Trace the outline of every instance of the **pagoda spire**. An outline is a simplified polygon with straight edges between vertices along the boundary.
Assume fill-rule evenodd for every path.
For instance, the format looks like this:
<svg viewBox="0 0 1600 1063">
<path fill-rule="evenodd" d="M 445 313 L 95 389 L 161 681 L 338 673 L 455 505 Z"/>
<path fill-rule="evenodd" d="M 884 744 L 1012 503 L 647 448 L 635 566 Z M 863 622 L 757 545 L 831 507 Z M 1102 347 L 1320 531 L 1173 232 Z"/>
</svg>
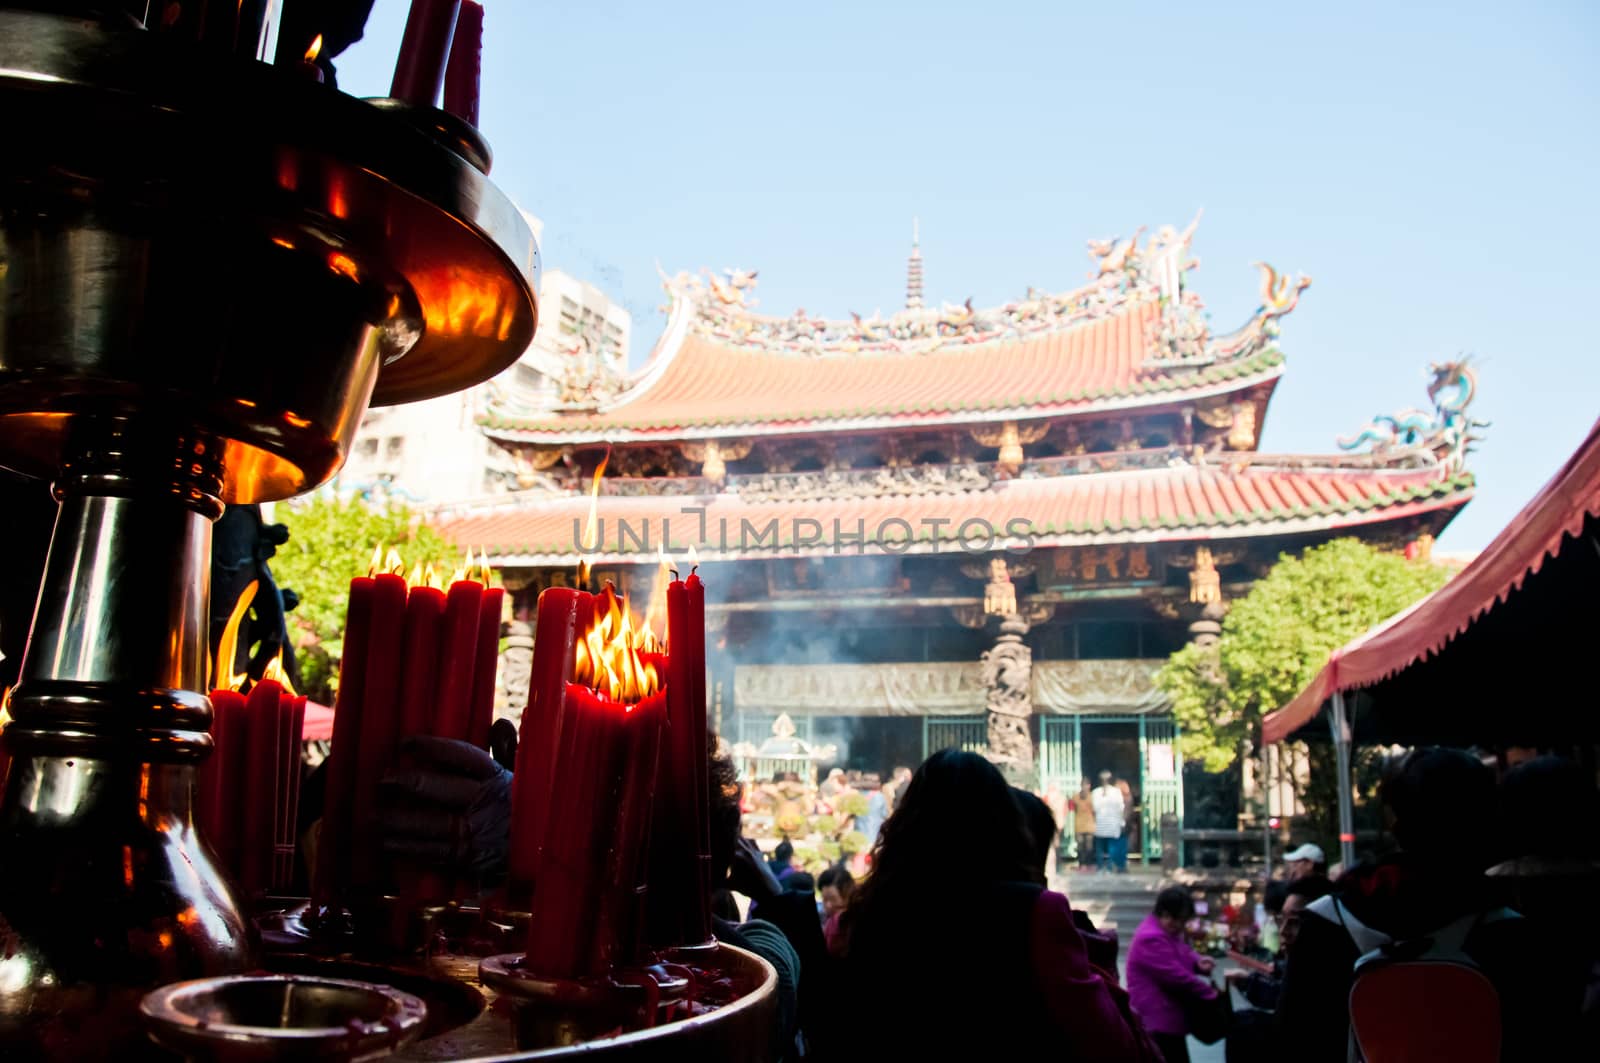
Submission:
<svg viewBox="0 0 1600 1063">
<path fill-rule="evenodd" d="M 923 287 L 923 266 L 919 243 L 919 219 L 913 218 L 913 246 L 908 259 L 906 309 L 916 310 L 924 308 Z"/>
</svg>

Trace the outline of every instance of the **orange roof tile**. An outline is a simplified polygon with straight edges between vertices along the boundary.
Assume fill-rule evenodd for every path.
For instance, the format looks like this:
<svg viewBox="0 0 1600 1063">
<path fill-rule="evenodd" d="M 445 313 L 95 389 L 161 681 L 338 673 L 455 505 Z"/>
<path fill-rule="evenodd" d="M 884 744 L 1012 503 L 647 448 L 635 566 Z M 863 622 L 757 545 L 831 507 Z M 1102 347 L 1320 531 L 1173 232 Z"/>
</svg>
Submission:
<svg viewBox="0 0 1600 1063">
<path fill-rule="evenodd" d="M 942 348 L 927 354 L 837 355 L 808 358 L 739 346 L 694 333 L 684 338 L 654 382 L 630 400 L 602 412 L 558 415 L 526 421 L 490 416 L 484 426 L 493 437 L 536 442 L 620 441 L 737 434 L 740 430 L 799 431 L 806 429 L 973 422 L 1162 404 L 1186 398 L 1231 392 L 1281 376 L 1283 360 L 1276 350 L 1263 351 L 1243 361 L 1200 368 L 1186 375 L 1147 373 L 1142 329 L 1159 313 L 1155 304 L 1144 304 L 1126 313 L 1038 337 Z"/>
<path fill-rule="evenodd" d="M 685 274 L 667 282 L 673 297 L 671 317 L 649 365 L 622 391 L 613 395 L 599 384 L 584 408 L 553 412 L 520 409 L 503 397 L 482 421 L 489 435 L 509 441 L 555 444 L 638 441 L 996 421 L 1158 405 L 1229 393 L 1277 380 L 1283 360 L 1276 346 L 1277 319 L 1292 310 L 1309 279 L 1290 280 L 1263 266 L 1262 304 L 1247 325 L 1225 337 L 1211 335 L 1199 297 L 1184 287 L 1186 237 L 1169 234 L 1145 248 L 1125 244 L 1121 259 L 1085 287 L 1060 295 L 1038 295 L 990 311 L 961 307 L 904 311 L 888 319 L 841 321 L 756 315 L 745 302 L 754 274 L 732 274 L 727 284 L 710 277 L 710 288 Z"/>
<path fill-rule="evenodd" d="M 1221 467 L 1183 467 L 998 481 L 976 491 L 814 500 L 750 501 L 730 492 L 708 495 L 602 496 L 599 511 L 605 523 L 600 561 L 647 560 L 661 544 L 680 552 L 692 544 L 708 559 L 825 555 L 877 549 L 910 536 L 910 547 L 889 546 L 892 552 L 953 550 L 964 521 L 972 539 L 992 528 L 1000 549 L 1009 533 L 1026 534 L 1038 545 L 1229 538 L 1371 525 L 1429 511 L 1457 509 L 1471 497 L 1474 479 L 1467 472 L 1442 480 L 1434 469 L 1330 469 L 1307 471 L 1263 464 L 1234 471 Z M 456 542 L 484 547 L 503 564 L 558 565 L 574 563 L 588 500 L 577 495 L 492 506 L 442 517 L 437 526 Z"/>
</svg>

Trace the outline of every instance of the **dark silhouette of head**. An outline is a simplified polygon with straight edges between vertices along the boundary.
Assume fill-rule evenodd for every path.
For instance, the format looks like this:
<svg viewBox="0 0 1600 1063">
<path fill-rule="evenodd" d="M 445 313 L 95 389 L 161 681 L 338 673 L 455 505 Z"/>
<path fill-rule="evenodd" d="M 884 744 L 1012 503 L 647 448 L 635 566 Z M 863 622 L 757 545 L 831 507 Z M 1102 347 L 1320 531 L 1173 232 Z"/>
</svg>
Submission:
<svg viewBox="0 0 1600 1063">
<path fill-rule="evenodd" d="M 814 894 L 818 888 L 816 879 L 808 872 L 802 871 L 796 871 L 787 877 L 783 883 L 785 892 L 807 894 Z"/>
<path fill-rule="evenodd" d="M 1175 933 L 1196 915 L 1196 907 L 1190 892 L 1183 887 L 1173 886 L 1161 890 L 1156 899 L 1154 907 L 1154 914 L 1163 927 L 1170 933 Z"/>
<path fill-rule="evenodd" d="M 1036 795 L 1023 789 L 1014 787 L 1012 793 L 1021 813 L 1032 844 L 1033 859 L 1032 863 L 1033 879 L 1042 885 L 1047 885 L 1047 871 L 1050 848 L 1054 843 L 1058 827 L 1053 814 L 1046 803 Z"/>
<path fill-rule="evenodd" d="M 892 951 L 891 942 L 903 933 L 925 932 L 930 908 L 947 909 L 988 883 L 1033 881 L 1033 846 L 1010 787 L 998 769 L 981 755 L 945 749 L 930 756 L 913 775 L 896 810 L 884 824 L 872 853 L 872 874 L 857 886 L 840 924 L 849 950 L 872 941 L 871 951 Z"/>
<path fill-rule="evenodd" d="M 730 757 L 717 754 L 715 734 L 709 736 L 710 747 L 708 785 L 712 889 L 720 888 L 726 881 L 736 845 L 740 836 L 742 815 L 737 769 Z"/>
<path fill-rule="evenodd" d="M 788 865 L 792 861 L 793 853 L 793 844 L 787 839 L 783 839 L 776 847 L 773 854 L 773 863 L 780 865 Z"/>
<path fill-rule="evenodd" d="M 1419 863 L 1443 871 L 1480 872 L 1490 864 L 1492 833 L 1483 828 L 1496 814 L 1496 794 L 1493 773 L 1480 760 L 1461 750 L 1430 747 L 1410 751 L 1390 766 L 1380 786 L 1379 796 L 1391 820 L 1391 831 L 1403 852 Z"/>
<path fill-rule="evenodd" d="M 1505 774 L 1500 787 L 1501 812 L 1505 835 L 1514 856 L 1565 857 L 1588 858 L 1595 853 L 1594 839 L 1597 810 L 1596 790 L 1591 777 L 1575 762 L 1555 756 L 1541 756 L 1520 764 Z"/>
</svg>

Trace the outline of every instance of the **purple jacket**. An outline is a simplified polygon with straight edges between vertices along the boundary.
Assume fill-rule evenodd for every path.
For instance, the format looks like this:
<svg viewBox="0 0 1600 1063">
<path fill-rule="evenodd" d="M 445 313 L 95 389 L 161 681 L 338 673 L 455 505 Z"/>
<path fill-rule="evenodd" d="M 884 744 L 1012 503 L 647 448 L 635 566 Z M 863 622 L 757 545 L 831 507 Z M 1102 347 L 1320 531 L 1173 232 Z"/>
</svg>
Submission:
<svg viewBox="0 0 1600 1063">
<path fill-rule="evenodd" d="M 1132 939 L 1127 958 L 1127 986 L 1133 1009 L 1149 1031 L 1165 1034 L 1186 1034 L 1188 1029 L 1184 1006 L 1186 1000 L 1210 1000 L 1218 994 L 1215 985 L 1197 973 L 1198 955 L 1179 935 L 1170 934 L 1163 930 L 1155 915 L 1151 914 L 1143 920 Z"/>
</svg>

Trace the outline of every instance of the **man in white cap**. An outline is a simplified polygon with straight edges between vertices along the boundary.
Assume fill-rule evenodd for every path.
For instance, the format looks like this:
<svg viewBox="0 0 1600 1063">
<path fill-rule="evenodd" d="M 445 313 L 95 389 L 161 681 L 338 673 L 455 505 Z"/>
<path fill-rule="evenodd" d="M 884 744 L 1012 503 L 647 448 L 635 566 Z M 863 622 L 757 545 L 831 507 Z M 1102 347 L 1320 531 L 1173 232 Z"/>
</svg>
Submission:
<svg viewBox="0 0 1600 1063">
<path fill-rule="evenodd" d="M 1313 874 L 1325 875 L 1327 870 L 1325 853 L 1318 845 L 1307 843 L 1286 853 L 1283 858 L 1286 868 L 1289 882 Z"/>
</svg>

